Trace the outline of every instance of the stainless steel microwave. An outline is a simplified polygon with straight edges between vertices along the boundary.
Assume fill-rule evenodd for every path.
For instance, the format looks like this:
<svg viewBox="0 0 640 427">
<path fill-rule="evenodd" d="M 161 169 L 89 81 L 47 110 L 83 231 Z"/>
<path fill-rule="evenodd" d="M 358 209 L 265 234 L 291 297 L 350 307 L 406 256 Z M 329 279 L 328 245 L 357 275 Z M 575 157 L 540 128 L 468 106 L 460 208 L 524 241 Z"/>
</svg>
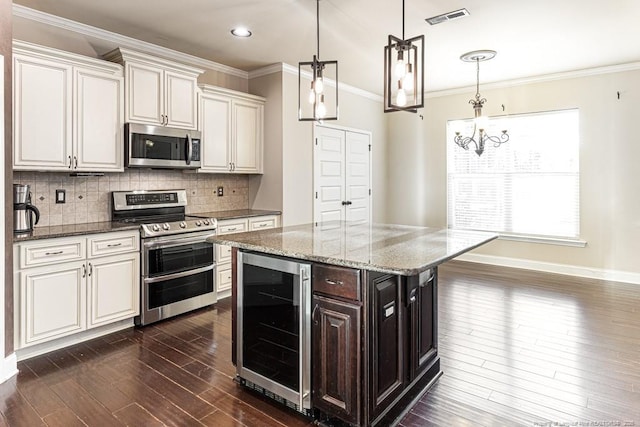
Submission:
<svg viewBox="0 0 640 427">
<path fill-rule="evenodd" d="M 179 169 L 195 169 L 201 166 L 201 135 L 199 131 L 131 123 L 126 123 L 125 128 L 125 166 L 130 167 L 164 168 Z"/>
</svg>

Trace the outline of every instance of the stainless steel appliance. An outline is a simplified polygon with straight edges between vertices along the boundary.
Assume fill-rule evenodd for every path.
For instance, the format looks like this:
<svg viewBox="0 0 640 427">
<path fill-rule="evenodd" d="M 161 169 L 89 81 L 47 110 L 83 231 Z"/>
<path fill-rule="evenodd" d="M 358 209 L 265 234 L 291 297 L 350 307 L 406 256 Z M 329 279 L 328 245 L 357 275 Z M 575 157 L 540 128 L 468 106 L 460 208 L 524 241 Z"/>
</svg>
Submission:
<svg viewBox="0 0 640 427">
<path fill-rule="evenodd" d="M 215 284 L 215 258 L 213 245 L 206 242 L 206 237 L 216 232 L 217 220 L 185 215 L 187 200 L 186 190 L 140 190 L 112 192 L 112 220 L 120 222 L 140 224 L 141 242 L 141 306 L 140 315 L 134 319 L 137 325 L 145 325 L 215 303 L 217 299 Z"/>
<path fill-rule="evenodd" d="M 237 374 L 241 383 L 262 392 L 268 391 L 289 406 L 309 415 L 311 407 L 311 375 L 310 368 L 311 348 L 310 344 L 311 332 L 311 265 L 291 260 L 243 251 L 238 251 L 237 263 L 238 267 L 237 279 L 239 284 L 237 288 Z"/>
<path fill-rule="evenodd" d="M 199 168 L 201 164 L 201 135 L 198 131 L 130 123 L 126 123 L 125 128 L 125 137 L 126 167 L 166 168 L 179 169 L 192 169 Z"/>
<path fill-rule="evenodd" d="M 13 184 L 13 228 L 15 233 L 23 233 L 32 231 L 35 224 L 37 224 L 39 220 L 40 214 L 39 210 L 31 204 L 31 197 L 30 186 L 25 184 Z M 34 220 L 34 214 L 35 216 L 35 223 Z"/>
</svg>

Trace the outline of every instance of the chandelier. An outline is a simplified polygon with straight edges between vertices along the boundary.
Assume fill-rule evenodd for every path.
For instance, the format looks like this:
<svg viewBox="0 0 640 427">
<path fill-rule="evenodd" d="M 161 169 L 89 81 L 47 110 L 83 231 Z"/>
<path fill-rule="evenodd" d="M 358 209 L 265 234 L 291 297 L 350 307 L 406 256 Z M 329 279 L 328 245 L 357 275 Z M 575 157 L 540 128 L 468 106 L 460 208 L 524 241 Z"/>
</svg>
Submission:
<svg viewBox="0 0 640 427">
<path fill-rule="evenodd" d="M 461 136 L 459 131 L 455 132 L 454 142 L 465 150 L 469 150 L 469 145 L 473 143 L 475 147 L 475 152 L 480 157 L 484 151 L 487 142 L 492 142 L 494 147 L 498 147 L 509 140 L 509 136 L 506 129 L 498 136 L 491 136 L 487 134 L 487 130 L 488 120 L 486 116 L 482 116 L 482 108 L 487 99 L 481 97 L 479 90 L 479 84 L 480 62 L 492 59 L 496 56 L 496 51 L 490 50 L 478 50 L 463 54 L 460 58 L 463 62 L 476 62 L 477 80 L 475 98 L 468 102 L 473 106 L 474 112 L 474 126 L 472 135 L 468 137 Z M 478 131 L 478 135 L 476 138 L 476 131 Z"/>
<path fill-rule="evenodd" d="M 315 121 L 334 120 L 338 120 L 338 65 L 337 61 L 320 61 L 320 55 L 319 26 L 319 0 L 316 0 L 316 21 L 317 51 L 312 61 L 304 62 L 299 62 L 298 73 L 298 121 Z M 306 102 L 301 102 L 302 94 L 306 89 L 302 88 L 302 76 L 303 70 L 307 71 L 310 66 L 311 74 L 311 81 Z M 328 79 L 332 79 L 335 83 L 331 85 L 326 84 Z M 336 89 L 332 91 L 330 86 L 332 86 Z"/>
<path fill-rule="evenodd" d="M 402 39 L 389 34 L 388 43 L 384 49 L 384 112 L 405 111 L 415 112 L 424 106 L 424 35 L 417 36 L 409 39 L 405 39 L 405 0 L 402 0 Z"/>
</svg>

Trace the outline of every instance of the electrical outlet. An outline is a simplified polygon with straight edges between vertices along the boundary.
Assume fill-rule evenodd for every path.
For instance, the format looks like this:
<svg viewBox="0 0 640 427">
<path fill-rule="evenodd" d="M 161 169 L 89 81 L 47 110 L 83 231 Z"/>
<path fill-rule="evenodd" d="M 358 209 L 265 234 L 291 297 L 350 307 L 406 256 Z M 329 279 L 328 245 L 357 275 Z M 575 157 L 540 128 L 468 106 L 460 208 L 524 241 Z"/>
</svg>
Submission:
<svg viewBox="0 0 640 427">
<path fill-rule="evenodd" d="M 224 187 L 220 186 L 218 187 L 217 188 L 217 195 L 219 196 L 223 196 L 223 188 Z"/>
<path fill-rule="evenodd" d="M 62 204 L 66 203 L 66 190 L 62 189 L 56 189 L 55 192 L 55 199 L 56 204 Z"/>
</svg>

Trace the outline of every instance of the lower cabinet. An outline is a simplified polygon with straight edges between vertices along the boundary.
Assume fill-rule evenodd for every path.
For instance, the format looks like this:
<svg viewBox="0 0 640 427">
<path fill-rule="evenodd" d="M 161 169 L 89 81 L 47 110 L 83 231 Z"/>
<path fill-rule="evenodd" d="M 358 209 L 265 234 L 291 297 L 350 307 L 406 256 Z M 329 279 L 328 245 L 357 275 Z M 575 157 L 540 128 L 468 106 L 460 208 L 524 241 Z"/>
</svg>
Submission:
<svg viewBox="0 0 640 427">
<path fill-rule="evenodd" d="M 360 367 L 360 350 L 361 306 L 330 298 L 314 295 L 312 302 L 313 311 L 312 344 L 312 364 L 313 404 L 315 408 L 337 417 L 349 423 L 356 425 L 360 425 Z"/>
<path fill-rule="evenodd" d="M 15 346 L 17 350 L 134 317 L 139 314 L 140 273 L 139 234 L 136 230 L 77 237 L 56 238 L 23 242 L 14 245 L 16 340 Z"/>
</svg>

